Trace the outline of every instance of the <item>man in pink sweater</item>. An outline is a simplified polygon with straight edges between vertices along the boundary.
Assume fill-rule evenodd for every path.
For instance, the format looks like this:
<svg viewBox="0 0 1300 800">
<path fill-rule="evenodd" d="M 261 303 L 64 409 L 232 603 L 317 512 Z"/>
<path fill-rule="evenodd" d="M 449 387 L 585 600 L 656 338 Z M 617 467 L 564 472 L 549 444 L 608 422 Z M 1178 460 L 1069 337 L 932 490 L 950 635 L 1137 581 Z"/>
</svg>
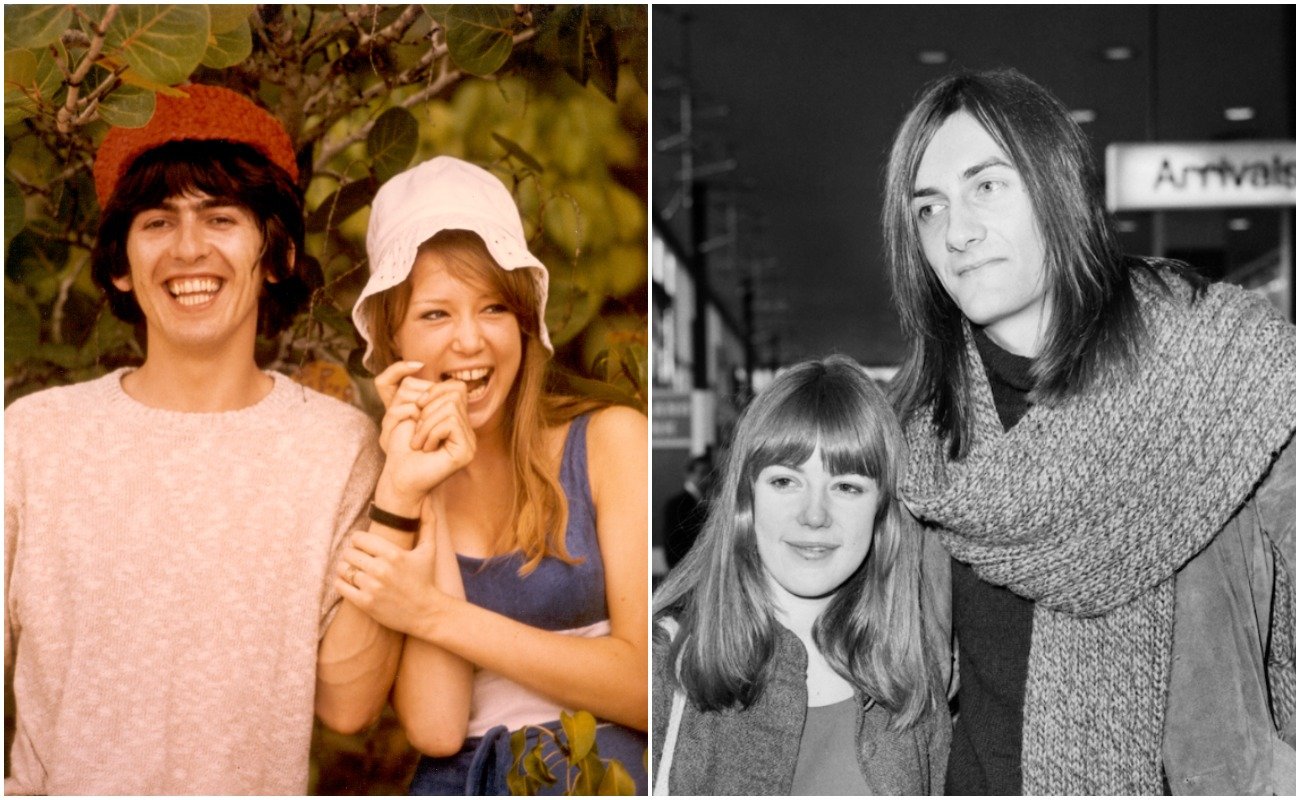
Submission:
<svg viewBox="0 0 1300 800">
<path fill-rule="evenodd" d="M 333 586 L 335 550 L 364 516 L 382 463 L 373 423 L 358 410 L 258 368 L 253 356 L 256 335 L 282 331 L 320 283 L 319 267 L 304 253 L 301 197 L 292 142 L 276 120 L 244 97 L 218 87 L 188 86 L 182 98 L 159 96 L 155 117 L 145 129 L 112 129 L 98 153 L 94 172 L 103 216 L 91 267 L 115 314 L 145 328 L 145 363 L 81 384 L 45 390 L 15 402 L 5 413 L 5 662 L 13 677 L 17 721 L 5 793 L 88 794 L 300 794 L 306 791 L 313 711 L 339 729 L 358 730 L 376 717 L 386 698 L 373 695 L 374 673 L 395 670 L 401 639 L 340 599 Z M 371 525 L 405 547 L 411 533 Z"/>
</svg>

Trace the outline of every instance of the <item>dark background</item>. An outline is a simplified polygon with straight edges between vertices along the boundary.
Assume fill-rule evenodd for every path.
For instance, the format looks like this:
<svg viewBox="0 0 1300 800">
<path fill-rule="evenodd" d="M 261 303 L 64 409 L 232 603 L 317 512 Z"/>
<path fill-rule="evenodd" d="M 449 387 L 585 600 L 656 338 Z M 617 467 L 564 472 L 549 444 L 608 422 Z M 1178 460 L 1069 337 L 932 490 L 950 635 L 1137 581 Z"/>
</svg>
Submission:
<svg viewBox="0 0 1300 800">
<path fill-rule="evenodd" d="M 684 206 L 682 129 L 684 96 L 692 105 L 690 146 L 697 169 L 714 172 L 708 179 L 708 278 L 735 320 L 743 319 L 737 287 L 747 275 L 755 281 L 755 342 L 760 363 L 775 365 L 832 351 L 844 352 L 871 366 L 898 364 L 904 346 L 890 302 L 878 222 L 883 167 L 893 132 L 923 85 L 955 68 L 1015 67 L 1052 91 L 1071 109 L 1089 109 L 1096 118 L 1083 124 L 1100 157 L 1109 142 L 1295 139 L 1295 7 L 1287 6 L 926 6 L 850 7 L 736 6 L 653 7 L 653 210 L 670 236 L 690 249 L 690 209 Z M 1183 257 L 1214 278 L 1259 260 L 1277 259 L 1280 213 L 1275 209 L 1122 214 L 1121 241 L 1128 252 Z M 1254 109 L 1253 120 L 1229 121 L 1224 109 L 1245 106 Z M 944 63 L 922 63 L 924 50 L 944 53 Z M 1116 59 L 1110 48 L 1128 48 L 1128 58 Z"/>
</svg>

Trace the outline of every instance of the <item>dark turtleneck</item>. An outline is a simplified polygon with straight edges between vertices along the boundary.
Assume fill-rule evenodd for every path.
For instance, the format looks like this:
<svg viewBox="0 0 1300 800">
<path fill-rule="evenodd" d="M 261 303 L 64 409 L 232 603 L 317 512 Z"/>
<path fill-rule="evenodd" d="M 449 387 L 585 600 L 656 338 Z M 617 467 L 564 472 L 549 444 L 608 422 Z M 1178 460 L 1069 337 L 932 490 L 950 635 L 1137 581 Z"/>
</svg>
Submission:
<svg viewBox="0 0 1300 800">
<path fill-rule="evenodd" d="M 954 559 L 952 566 L 953 627 L 958 641 L 960 683 L 957 718 L 946 779 L 946 794 L 973 795 L 1020 795 L 1022 783 L 1021 754 L 1023 707 L 1032 630 L 1033 602 L 980 579 L 970 567 Z M 980 329 L 973 329 L 975 344 L 989 382 L 996 411 L 1004 430 L 1012 429 L 1030 407 L 1029 394 L 1032 387 L 1031 360 L 1003 350 Z"/>
</svg>

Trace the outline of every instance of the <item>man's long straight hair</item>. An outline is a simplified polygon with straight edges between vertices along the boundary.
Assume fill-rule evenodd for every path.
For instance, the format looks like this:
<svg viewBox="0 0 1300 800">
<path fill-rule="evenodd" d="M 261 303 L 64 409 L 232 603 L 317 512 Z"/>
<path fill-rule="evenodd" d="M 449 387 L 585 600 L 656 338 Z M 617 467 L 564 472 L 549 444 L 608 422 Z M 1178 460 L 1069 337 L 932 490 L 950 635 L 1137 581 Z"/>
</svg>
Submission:
<svg viewBox="0 0 1300 800">
<path fill-rule="evenodd" d="M 756 544 L 753 488 L 762 469 L 771 465 L 801 466 L 818 448 L 825 468 L 833 474 L 863 474 L 875 480 L 879 488 L 873 543 L 862 565 L 840 588 L 813 628 L 816 644 L 839 676 L 892 713 L 891 728 L 902 729 L 915 723 L 942 698 L 934 683 L 933 657 L 921 591 L 921 532 L 900 504 L 895 489 L 903 455 L 903 435 L 882 391 L 847 357 L 837 356 L 800 364 L 779 376 L 743 413 L 699 539 L 655 595 L 654 617 L 672 616 L 680 625 L 668 655 L 679 681 L 695 707 L 711 711 L 748 707 L 760 697 L 773 676 L 778 630 L 768 581 Z"/>
<path fill-rule="evenodd" d="M 973 418 L 964 315 L 937 279 L 922 250 L 911 203 L 918 166 L 937 129 L 953 114 L 963 110 L 976 119 L 1008 156 L 1026 185 L 1045 252 L 1045 276 L 1051 311 L 1043 346 L 1033 363 L 1035 402 L 1058 402 L 1085 390 L 1102 372 L 1132 363 L 1144 331 L 1129 272 L 1133 268 L 1154 272 L 1146 262 L 1122 258 L 1102 202 L 1102 183 L 1088 140 L 1062 104 L 1047 91 L 1014 69 L 977 73 L 959 72 L 927 86 L 897 132 L 888 162 L 882 220 L 891 280 L 909 351 L 893 387 L 895 405 L 904 420 L 928 408 L 954 459 L 963 457 L 972 435 Z"/>
</svg>

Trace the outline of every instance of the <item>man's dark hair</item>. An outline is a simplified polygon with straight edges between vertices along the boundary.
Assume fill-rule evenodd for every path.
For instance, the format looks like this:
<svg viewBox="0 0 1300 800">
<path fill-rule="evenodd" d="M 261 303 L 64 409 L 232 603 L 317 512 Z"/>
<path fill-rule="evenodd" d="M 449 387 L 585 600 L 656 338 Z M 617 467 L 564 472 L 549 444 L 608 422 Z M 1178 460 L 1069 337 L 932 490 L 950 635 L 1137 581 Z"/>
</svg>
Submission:
<svg viewBox="0 0 1300 800">
<path fill-rule="evenodd" d="M 258 330 L 263 336 L 274 336 L 286 328 L 323 280 L 318 263 L 305 252 L 302 194 L 288 174 L 251 145 L 222 140 L 182 140 L 155 147 L 136 158 L 116 186 L 102 214 L 97 240 L 92 255 L 92 278 L 107 295 L 113 314 L 130 324 L 141 322 L 144 316 L 132 292 L 120 291 L 112 280 L 130 274 L 126 243 L 132 221 L 140 212 L 161 206 L 166 199 L 199 192 L 251 212 L 262 234 L 264 281 L 259 301 Z"/>
<path fill-rule="evenodd" d="M 952 115 L 963 110 L 979 122 L 1010 159 L 1025 185 L 1045 251 L 1045 280 L 1052 311 L 1043 346 L 1033 363 L 1035 401 L 1056 402 L 1081 392 L 1107 367 L 1131 363 L 1144 331 L 1130 276 L 1132 267 L 1152 271 L 1147 263 L 1121 255 L 1104 207 L 1102 181 L 1089 142 L 1064 105 L 1043 88 L 1017 71 L 1006 69 L 975 73 L 958 71 L 927 86 L 897 132 L 888 163 L 882 219 L 891 283 L 910 351 L 893 386 L 896 407 L 903 420 L 932 404 L 934 421 L 948 442 L 951 457 L 963 456 L 973 422 L 963 313 L 941 285 L 922 250 L 912 203 L 918 166 L 937 129 Z"/>
</svg>

